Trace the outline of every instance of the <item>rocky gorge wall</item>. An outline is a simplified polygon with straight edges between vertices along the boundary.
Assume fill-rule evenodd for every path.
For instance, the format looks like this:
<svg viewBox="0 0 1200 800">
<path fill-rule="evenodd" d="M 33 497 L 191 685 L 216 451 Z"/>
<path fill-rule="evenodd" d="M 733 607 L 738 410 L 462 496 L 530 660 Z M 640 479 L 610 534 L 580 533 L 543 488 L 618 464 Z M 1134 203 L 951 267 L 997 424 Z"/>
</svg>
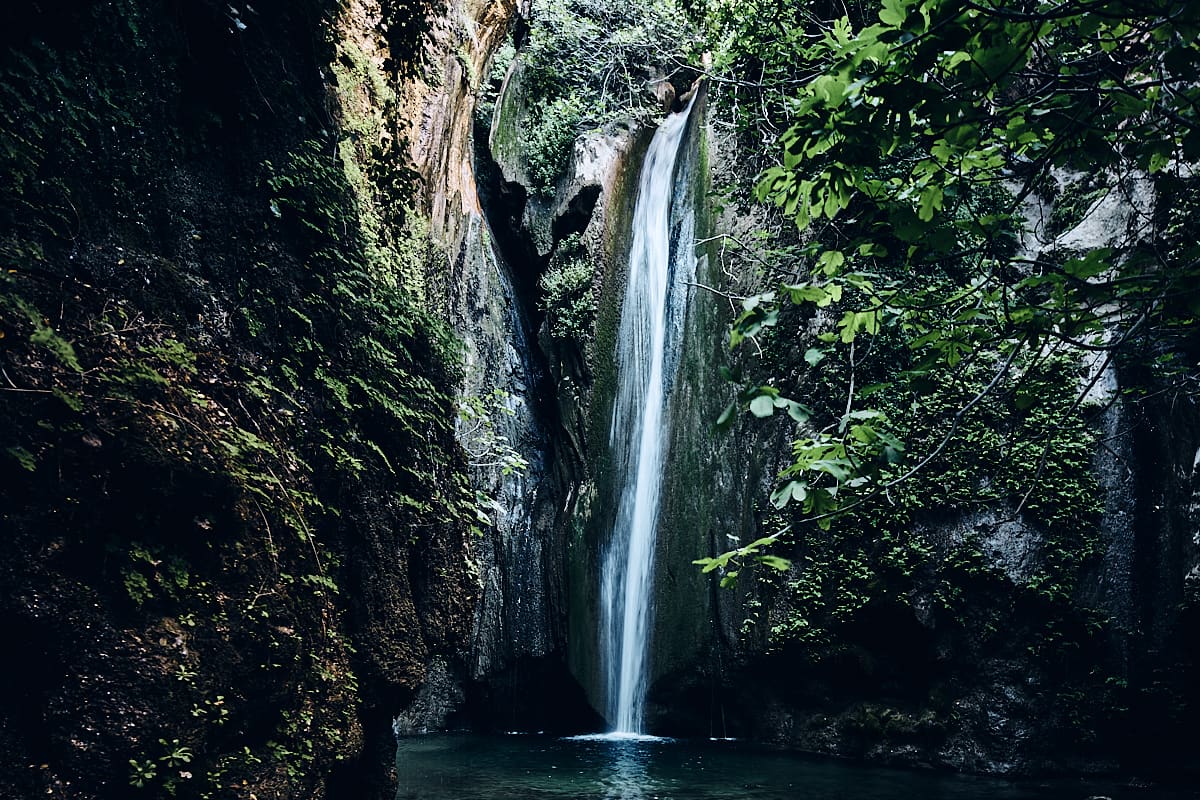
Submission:
<svg viewBox="0 0 1200 800">
<path fill-rule="evenodd" d="M 722 196 L 752 173 L 720 105 L 693 121 L 679 195 L 697 211 L 697 278 L 685 324 L 687 344 L 676 384 L 658 555 L 650 712 L 652 728 L 670 734 L 746 736 L 811 751 L 1011 775 L 1065 769 L 1156 769 L 1190 763 L 1185 709 L 1196 702 L 1188 681 L 1195 627 L 1194 412 L 1187 401 L 1140 400 L 1122 390 L 1147 385 L 1134 356 L 1109 364 L 1108 395 L 1089 401 L 1086 426 L 1060 434 L 1036 511 L 1014 513 L 1015 499 L 968 510 L 939 499 L 938 478 L 918 491 L 904 515 L 853 519 L 818 542 L 803 539 L 781 553 L 795 564 L 787 573 L 748 569 L 733 589 L 718 589 L 719 574 L 703 576 L 691 561 L 774 532 L 790 522 L 767 503 L 775 476 L 786 460 L 794 430 L 787 420 L 740 417 L 724 432 L 713 425 L 737 390 L 720 373 L 724 364 L 753 375 L 756 358 L 727 352 L 725 332 L 742 296 L 761 289 L 761 269 L 741 252 L 759 229 L 779 230 L 768 211 Z M 499 427 L 530 465 L 508 476 L 494 466 L 476 474 L 498 501 L 480 563 L 487 587 L 475 618 L 473 667 L 455 679 L 460 706 L 486 727 L 514 723 L 589 731 L 601 725 L 591 709 L 602 708 L 596 644 L 597 575 L 615 496 L 606 459 L 614 348 L 639 162 L 653 130 L 644 111 L 606 122 L 575 137 L 567 167 L 548 189 L 533 175 L 528 131 L 538 120 L 520 56 L 501 81 L 494 115 L 478 121 L 475 139 L 483 219 L 472 224 L 460 274 L 473 276 L 453 300 L 476 372 L 466 393 L 502 387 L 510 414 L 499 415 Z M 1070 180 L 1039 212 L 1058 227 L 1037 246 L 1059 250 L 1096 246 L 1095 234 L 1151 237 L 1162 216 L 1135 186 L 1080 205 L 1078 188 Z M 591 273 L 582 296 L 591 312 L 583 335 L 560 336 L 544 280 L 568 258 L 585 257 Z M 789 390 L 806 403 L 843 387 L 836 363 L 781 368 L 798 380 Z M 967 450 L 950 463 L 953 479 L 979 486 L 1001 471 L 990 452 Z M 795 342 L 766 343 L 765 362 L 807 348 L 803 322 Z M 993 409 L 981 429 L 1008 429 L 1023 415 L 1013 407 Z M 1081 356 L 1062 368 L 1069 382 L 1089 368 Z M 555 716 L 544 705 L 550 693 L 570 699 Z M 710 211 L 713 183 L 724 207 Z M 668 101 L 691 81 L 683 75 Z"/>
<path fill-rule="evenodd" d="M 468 237 L 475 201 L 469 136 L 478 81 L 517 12 L 516 2 L 169 2 L 74 3 L 43 0 L 10 10 L 3 29 L 0 242 L 0 387 L 0 523 L 8 550 L 0 570 L 0 611 L 23 654 L 1 668 L 11 691 L 0 702 L 0 795 L 67 797 L 250 797 L 389 796 L 393 717 L 446 669 L 466 669 L 481 582 L 468 458 L 455 437 L 455 386 L 465 379 L 461 353 L 445 320 L 449 303 L 437 292 Z"/>
</svg>

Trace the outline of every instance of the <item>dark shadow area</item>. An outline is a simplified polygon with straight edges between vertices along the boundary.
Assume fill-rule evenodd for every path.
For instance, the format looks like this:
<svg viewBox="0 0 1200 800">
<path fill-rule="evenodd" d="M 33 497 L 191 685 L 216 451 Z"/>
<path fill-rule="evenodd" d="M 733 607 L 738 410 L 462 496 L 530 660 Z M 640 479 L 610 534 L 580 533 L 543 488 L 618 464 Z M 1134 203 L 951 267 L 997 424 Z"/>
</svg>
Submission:
<svg viewBox="0 0 1200 800">
<path fill-rule="evenodd" d="M 582 688 L 570 673 L 564 663 L 548 659 L 521 658 L 508 668 L 489 678 L 486 682 L 474 684 L 469 688 L 466 707 L 459 721 L 464 727 L 483 732 L 541 732 L 557 735 L 568 735 L 601 731 L 605 729 L 604 721 L 588 704 Z"/>
<path fill-rule="evenodd" d="M 585 185 L 578 192 L 569 202 L 566 209 L 553 220 L 552 233 L 556 243 L 573 234 L 582 235 L 590 222 L 603 188 L 598 185 Z"/>
</svg>

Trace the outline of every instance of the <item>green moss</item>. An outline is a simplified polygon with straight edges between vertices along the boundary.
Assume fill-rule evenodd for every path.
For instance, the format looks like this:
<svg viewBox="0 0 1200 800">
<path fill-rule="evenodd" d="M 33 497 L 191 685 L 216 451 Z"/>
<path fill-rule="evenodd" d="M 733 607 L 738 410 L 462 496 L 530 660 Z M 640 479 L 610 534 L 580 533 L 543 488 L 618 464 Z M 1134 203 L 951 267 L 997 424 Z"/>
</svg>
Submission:
<svg viewBox="0 0 1200 800">
<path fill-rule="evenodd" d="M 493 156 L 497 163 L 508 166 L 523 163 L 523 137 L 519 135 L 527 112 L 522 81 L 522 72 L 519 65 L 510 75 L 506 83 L 497 83 L 494 88 L 497 94 L 495 115 L 484 121 L 489 125 L 489 143 Z"/>
<path fill-rule="evenodd" d="M 589 404 L 586 426 L 588 452 L 599 460 L 607 450 L 608 426 L 616 393 L 616 346 L 628 266 L 633 211 L 640 165 L 654 132 L 643 129 L 618 167 L 618 173 L 612 184 L 612 200 L 606 207 L 606 225 L 602 244 L 598 299 L 593 346 L 588 350 L 588 361 L 593 380 L 592 398 Z"/>
<path fill-rule="evenodd" d="M 412 192 L 412 178 L 396 162 L 397 153 L 394 148 L 384 150 L 382 143 L 390 139 L 389 114 L 394 113 L 396 98 L 384 72 L 353 42 L 343 40 L 338 45 L 337 58 L 331 66 L 342 111 L 337 149 L 345 180 L 353 194 L 358 226 L 364 239 L 363 245 L 371 275 L 376 282 L 420 298 L 425 293 L 425 269 L 433 255 L 428 223 L 409 203 Z"/>
<path fill-rule="evenodd" d="M 1088 659 L 1071 660 L 1071 654 L 1098 648 L 1106 623 L 1099 613 L 1079 601 L 1078 587 L 1098 557 L 1101 496 L 1092 467 L 1096 437 L 1063 387 L 1079 384 L 1081 367 L 1075 354 L 1044 355 L 1021 362 L 1005 384 L 960 419 L 955 437 L 942 444 L 952 417 L 994 377 L 999 355 L 991 354 L 955 374 L 935 373 L 922 384 L 919 399 L 876 389 L 870 403 L 896 421 L 896 434 L 905 442 L 910 464 L 935 453 L 922 472 L 836 519 L 826 532 L 784 511 L 772 511 L 763 525 L 769 530 L 792 524 L 794 535 L 783 555 L 792 560 L 791 570 L 758 575 L 767 597 L 766 608 L 747 618 L 746 636 L 765 638 L 771 650 L 796 648 L 810 664 L 833 663 L 849 648 L 885 648 L 890 633 L 871 626 L 906 618 L 916 627 L 917 603 L 942 639 L 964 653 L 961 666 L 967 669 L 979 653 L 1006 652 L 1016 659 L 1032 654 L 1047 671 L 1062 670 L 1063 685 L 1084 686 L 1093 681 Z M 1013 579 L 982 548 L 983 529 L 970 529 L 971 519 L 991 527 L 1018 518 L 1035 544 L 1034 565 L 1021 578 Z M 808 400 L 819 413 L 841 414 L 837 402 L 848 392 L 848 372 L 836 357 L 809 373 Z M 859 371 L 860 387 L 879 378 Z"/>
</svg>

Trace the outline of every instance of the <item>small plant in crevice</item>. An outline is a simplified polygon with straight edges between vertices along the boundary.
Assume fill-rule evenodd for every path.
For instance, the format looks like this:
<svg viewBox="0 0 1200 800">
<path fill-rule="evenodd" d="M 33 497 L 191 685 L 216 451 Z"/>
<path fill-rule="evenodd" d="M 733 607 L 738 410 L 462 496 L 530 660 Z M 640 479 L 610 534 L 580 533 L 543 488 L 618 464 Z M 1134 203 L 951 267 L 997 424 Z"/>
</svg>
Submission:
<svg viewBox="0 0 1200 800">
<path fill-rule="evenodd" d="M 193 760 L 194 753 L 191 747 L 181 743 L 180 739 L 174 738 L 169 741 L 165 739 L 159 739 L 160 755 L 156 758 L 130 759 L 129 785 L 139 789 L 145 789 L 155 784 L 161 784 L 161 789 L 171 796 L 175 795 L 181 782 L 190 780 L 194 777 L 192 772 L 183 768 Z"/>
<path fill-rule="evenodd" d="M 509 475 L 525 469 L 528 465 L 527 461 L 512 447 L 507 438 L 496 431 L 496 417 L 501 416 L 513 416 L 514 412 L 508 404 L 511 395 L 503 390 L 497 389 L 483 397 L 465 397 L 459 401 L 459 438 L 467 452 L 470 466 L 476 469 L 499 469 L 502 475 Z"/>
<path fill-rule="evenodd" d="M 130 773 L 129 784 L 137 788 L 143 788 L 152 781 L 157 775 L 157 766 L 152 759 L 139 760 L 135 759 L 129 759 Z"/>
<path fill-rule="evenodd" d="M 157 596 L 178 602 L 188 588 L 191 580 L 187 564 L 182 558 L 164 553 L 161 547 L 153 547 L 137 542 L 131 542 L 126 553 L 128 563 L 121 568 L 122 581 L 129 598 L 139 607 Z"/>
<path fill-rule="evenodd" d="M 511 417 L 515 413 L 510 403 L 511 394 L 503 390 L 497 389 L 482 397 L 470 396 L 460 399 L 458 410 L 458 438 L 467 454 L 469 465 L 476 471 L 498 472 L 502 478 L 526 470 L 529 465 L 527 460 L 513 447 L 508 438 L 497 430 L 497 420 L 503 417 Z M 474 492 L 475 501 L 474 512 L 477 523 L 486 526 L 492 525 L 492 513 L 498 509 L 497 501 L 491 494 L 477 487 Z"/>
<path fill-rule="evenodd" d="M 547 315 L 549 333 L 556 339 L 574 342 L 583 347 L 591 338 L 597 312 L 597 305 L 592 291 L 593 269 L 587 252 L 582 245 L 578 234 L 572 234 L 559 243 L 549 266 L 538 282 L 540 293 L 539 306 Z"/>
</svg>

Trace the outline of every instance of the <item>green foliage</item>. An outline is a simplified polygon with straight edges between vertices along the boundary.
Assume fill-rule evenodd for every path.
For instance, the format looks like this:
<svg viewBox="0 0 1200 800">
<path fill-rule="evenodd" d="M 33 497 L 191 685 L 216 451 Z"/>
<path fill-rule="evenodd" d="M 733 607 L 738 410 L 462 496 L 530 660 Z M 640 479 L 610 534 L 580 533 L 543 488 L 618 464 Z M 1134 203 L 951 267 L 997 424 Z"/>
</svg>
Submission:
<svg viewBox="0 0 1200 800">
<path fill-rule="evenodd" d="M 352 40 L 338 41 L 338 57 L 331 66 L 338 96 L 343 100 L 337 152 L 341 175 L 352 191 L 354 211 L 368 269 L 374 282 L 419 296 L 423 293 L 426 268 L 434 254 L 426 220 L 411 205 L 417 175 L 404 162 L 390 131 L 388 115 L 398 101 L 386 72 Z M 286 189 L 287 176 L 278 175 L 271 179 L 281 183 L 278 189 Z M 270 207 L 277 216 L 283 213 L 278 200 L 273 200 Z"/>
<path fill-rule="evenodd" d="M 170 369 L 192 376 L 197 375 L 196 354 L 183 342 L 168 337 L 160 343 L 141 348 L 141 352 Z"/>
<path fill-rule="evenodd" d="M 833 350 L 809 378 L 814 402 L 802 430 L 815 433 L 796 439 L 793 463 L 784 470 L 764 524 L 785 528 L 783 533 L 697 563 L 722 570 L 722 584 L 731 584 L 762 547 L 791 563 L 784 576 L 760 576 L 786 611 L 762 630 L 773 647 L 795 642 L 834 647 L 860 610 L 871 604 L 909 605 L 914 594 L 933 584 L 944 613 L 962 627 L 975 624 L 965 613 L 978 605 L 981 585 L 1019 597 L 1041 598 L 1050 610 L 1027 614 L 1029 624 L 1051 626 L 1073 605 L 1075 589 L 1086 565 L 1096 556 L 1100 499 L 1092 469 L 1095 436 L 1074 408 L 1074 394 L 1060 390 L 1081 381 L 1076 359 L 1058 353 L 1021 361 L 969 415 L 955 416 L 994 379 L 1001 355 L 980 356 L 956 372 L 937 372 L 925 378 L 918 395 L 901 393 L 893 383 L 863 388 L 880 411 L 844 413 L 843 400 L 855 377 L 847 354 Z M 967 519 L 984 508 L 1001 519 L 1022 517 L 1043 543 L 1039 566 L 1020 585 L 1012 585 L 980 551 L 973 534 L 939 553 L 922 535 L 922 523 Z M 914 474 L 898 456 L 925 463 Z M 897 356 L 881 339 L 882 355 Z M 896 448 L 891 461 L 884 453 L 888 447 Z"/>
<path fill-rule="evenodd" d="M 204 717 L 212 720 L 214 724 L 219 726 L 227 723 L 229 719 L 229 711 L 223 695 L 217 695 L 212 699 L 204 699 L 202 704 L 194 705 L 191 713 L 193 717 Z"/>
<path fill-rule="evenodd" d="M 164 739 L 160 739 L 159 743 L 164 749 L 164 755 L 158 760 L 168 768 L 176 768 L 191 761 L 193 756 L 191 748 L 181 744 L 179 739 L 174 739 L 168 742 Z"/>
<path fill-rule="evenodd" d="M 78 373 L 83 371 L 72 344 L 55 332 L 49 321 L 30 303 L 19 295 L 8 290 L 0 294 L 0 310 L 22 315 L 33 328 L 28 340 L 33 344 L 43 349 L 51 355 L 59 365 Z M 0 284 L 0 288 L 6 288 L 11 285 L 11 277 L 5 276 Z"/>
<path fill-rule="evenodd" d="M 163 548 L 135 542 L 130 545 L 126 555 L 126 563 L 121 570 L 124 587 L 131 600 L 139 607 L 159 595 L 179 603 L 190 586 L 190 577 L 187 563 L 177 556 L 164 553 Z"/>
<path fill-rule="evenodd" d="M 526 136 L 530 175 L 536 192 L 547 197 L 553 197 L 557 179 L 566 172 L 579 126 L 584 114 L 584 101 L 576 94 L 570 94 L 534 108 L 531 127 Z"/>
<path fill-rule="evenodd" d="M 529 467 L 529 462 L 509 442 L 508 437 L 497 431 L 496 421 L 504 416 L 512 416 L 514 412 L 509 404 L 509 393 L 497 388 L 485 397 L 463 397 L 458 404 L 458 437 L 467 453 L 468 462 L 474 470 L 499 471 L 499 476 L 507 476 L 524 471 Z M 474 521 L 488 528 L 492 523 L 492 512 L 497 509 L 497 501 L 481 489 L 475 488 Z"/>
<path fill-rule="evenodd" d="M 907 604 L 917 574 L 932 561 L 932 549 L 918 534 L 900 532 L 876 521 L 872 532 L 839 527 L 830 532 L 801 532 L 795 543 L 794 568 L 785 574 L 771 574 L 764 577 L 771 598 L 787 610 L 768 619 L 751 617 L 744 633 L 753 635 L 760 626 L 771 650 L 801 643 L 808 649 L 808 658 L 816 662 L 838 650 L 861 612 L 870 605 Z"/>
<path fill-rule="evenodd" d="M 976 630 L 985 640 L 1003 628 L 1002 610 L 981 620 L 975 611 L 986 594 L 1000 605 L 1032 604 L 1025 617 L 1040 642 L 1084 610 L 1074 608 L 1074 589 L 1096 549 L 1099 495 L 1091 467 L 1097 441 L 1077 393 L 1091 378 L 1081 367 L 1079 353 L 1064 341 L 1011 342 L 1003 295 L 979 296 L 970 258 L 945 259 L 911 276 L 903 248 L 864 241 L 853 248 L 840 237 L 857 229 L 852 221 L 797 245 L 778 244 L 764 256 L 777 273 L 792 272 L 775 290 L 744 299 L 729 338 L 733 348 L 752 341 L 762 362 L 724 373 L 739 391 L 717 424 L 729 425 L 740 409 L 762 418 L 786 410 L 797 427 L 790 464 L 781 472 L 763 526 L 786 530 L 766 551 L 791 563 L 787 571 L 758 574 L 772 611 L 752 610 L 745 630 L 778 648 L 801 643 L 814 661 L 837 653 L 867 608 L 907 607 L 932 585 L 940 613 L 961 630 Z M 969 518 L 983 508 L 1004 519 L 1024 519 L 1044 544 L 1038 569 L 1016 585 L 980 551 L 976 533 L 936 549 L 921 533 L 924 526 Z M 986 215 L 1010 200 L 1007 192 L 972 185 L 964 191 L 962 216 Z M 701 562 L 723 571 L 723 586 L 735 581 L 756 554 L 734 550 Z M 990 243 L 993 253 L 1012 253 L 1011 234 L 1003 229 Z M 846 263 L 871 258 L 871 272 L 846 271 Z M 961 252 L 981 245 L 967 233 L 956 233 Z M 812 269 L 805 281 L 794 278 L 797 261 Z"/>
<path fill-rule="evenodd" d="M 734 123 L 739 160 L 754 171 L 774 162 L 774 153 L 766 148 L 778 138 L 781 127 L 785 127 L 795 87 L 811 76 L 806 61 L 798 56 L 806 45 L 806 40 L 820 17 L 820 10 L 807 0 L 745 0 L 741 2 L 692 2 L 692 14 L 703 28 L 712 60 L 712 73 L 733 79 L 713 82 L 710 89 L 711 102 L 729 111 Z M 735 195 L 744 195 L 744 185 L 731 186 Z"/>
<path fill-rule="evenodd" d="M 153 780 L 157 775 L 157 766 L 153 760 L 148 759 L 144 761 L 129 759 L 130 773 L 129 784 L 139 789 L 143 788 Z"/>
<path fill-rule="evenodd" d="M 528 469 L 528 462 L 497 429 L 497 420 L 515 414 L 508 401 L 510 397 L 507 392 L 497 389 L 483 397 L 464 397 L 459 401 L 458 416 L 458 438 L 466 452 L 470 468 L 505 477 Z M 476 522 L 485 527 L 493 525 L 492 513 L 498 509 L 497 500 L 478 487 L 474 493 L 474 513 Z"/>
<path fill-rule="evenodd" d="M 180 783 L 190 780 L 193 776 L 190 771 L 180 769 L 192 761 L 194 753 L 190 746 L 182 744 L 179 738 L 169 740 L 159 738 L 160 755 L 155 759 L 146 758 L 142 760 L 134 759 L 129 760 L 130 769 L 129 784 L 139 789 L 148 788 L 158 777 L 162 789 L 169 795 L 174 796 Z"/>
<path fill-rule="evenodd" d="M 138 360 L 123 360 L 116 364 L 105 376 L 105 380 L 117 387 L 122 387 L 134 390 L 142 390 L 167 387 L 170 383 L 167 378 L 144 361 Z"/>
<path fill-rule="evenodd" d="M 516 49 L 511 39 L 505 41 L 493 56 L 476 104 L 476 119 L 478 123 L 486 128 L 491 126 L 496 110 L 499 90 L 508 72 L 517 56 Z"/>
<path fill-rule="evenodd" d="M 5 449 L 6 454 L 17 462 L 22 469 L 28 472 L 35 472 L 37 468 L 37 462 L 32 453 L 20 446 L 10 446 Z"/>
<path fill-rule="evenodd" d="M 280 209 L 280 222 L 307 246 L 306 262 L 311 270 L 300 294 L 285 305 L 275 298 L 256 296 L 260 319 L 282 318 L 297 331 L 292 352 L 284 356 L 281 372 L 285 393 L 304 385 L 322 387 L 324 409 L 339 421 L 318 433 L 317 449 L 327 466 L 351 482 L 371 464 L 405 476 L 423 488 L 411 494 L 442 499 L 447 490 L 464 495 L 449 502 L 442 513 L 466 512 L 472 507 L 462 475 L 447 487 L 436 477 L 439 466 L 423 461 L 405 469 L 391 462 L 377 437 L 358 427 L 367 424 L 398 442 L 424 442 L 437 431 L 450 433 L 449 398 L 422 372 L 433 372 L 458 362 L 458 346 L 448 328 L 410 295 L 403 284 L 380 283 L 354 249 L 355 239 L 335 241 L 325 235 L 329 230 L 357 230 L 340 189 L 339 166 L 320 153 L 316 143 L 296 153 L 286 171 L 267 164 L 267 182 Z M 324 332 L 359 331 L 361 336 L 324 340 Z"/>
<path fill-rule="evenodd" d="M 586 343 L 594 326 L 597 308 L 593 290 L 594 271 L 586 250 L 582 247 L 578 234 L 572 234 L 560 242 L 548 267 L 539 280 L 538 287 L 540 291 L 539 306 L 547 315 L 551 335 L 560 340 L 572 341 L 580 345 Z"/>
<path fill-rule="evenodd" d="M 653 65 L 694 62 L 700 43 L 682 13 L 671 0 L 655 0 L 616 4 L 591 0 L 551 0 L 540 5 L 531 25 L 527 42 L 517 56 L 524 68 L 522 84 L 528 96 L 523 103 L 530 113 L 520 133 L 535 193 L 552 197 L 556 183 L 568 166 L 573 142 L 583 129 L 598 127 L 618 117 L 652 112 L 656 104 L 651 80 L 666 80 L 651 73 Z M 499 88 L 495 75 L 490 83 Z"/>
<path fill-rule="evenodd" d="M 596 125 L 615 111 L 643 108 L 654 96 L 647 92 L 652 64 L 688 63 L 701 44 L 677 5 L 669 0 L 643 0 L 617 4 L 596 0 L 551 0 L 541 4 L 530 28 L 528 43 L 518 56 L 527 66 L 533 100 L 548 102 L 577 93 L 596 100 L 588 110 L 588 119 Z"/>
<path fill-rule="evenodd" d="M 949 3 L 899 0 L 883 4 L 878 23 L 856 26 L 846 17 L 824 25 L 817 40 L 794 54 L 814 72 L 795 98 L 791 125 L 780 138 L 783 160 L 763 174 L 758 193 L 821 239 L 823 222 L 854 215 L 854 224 L 818 259 L 816 272 L 828 281 L 872 271 L 892 251 L 906 270 L 871 292 L 869 308 L 910 318 L 915 308 L 1002 304 L 1009 337 L 1033 346 L 1048 336 L 1095 346 L 1107 325 L 1144 316 L 1147 327 L 1171 328 L 1173 315 L 1162 307 L 1162 298 L 1195 292 L 1195 259 L 1168 262 L 1135 246 L 1120 251 L 1099 249 L 1065 260 L 1015 258 L 1004 242 L 1003 228 L 1011 222 L 1015 203 L 988 214 L 970 199 L 982 188 L 1008 182 L 1011 165 L 1021 164 L 1022 196 L 1055 167 L 1089 172 L 1142 170 L 1152 174 L 1200 153 L 1200 139 L 1193 128 L 1195 89 L 1185 77 L 1200 59 L 1193 35 L 1200 20 L 1191 8 L 1118 3 L 1099 13 L 1084 3 L 1014 14 Z M 929 293 L 914 279 L 954 253 L 971 277 L 967 284 Z M 951 332 L 939 327 L 913 330 L 914 338 L 943 343 L 942 361 L 950 367 L 974 321 L 963 317 Z M 1020 91 L 1032 72 L 1054 75 L 1037 93 Z"/>
<path fill-rule="evenodd" d="M 702 567 L 702 572 L 709 573 L 715 570 L 721 570 L 721 588 L 727 588 L 735 584 L 740 570 L 730 568 L 748 558 L 777 570 L 785 572 L 791 568 L 791 562 L 778 556 L 761 552 L 780 539 L 786 530 L 757 540 L 734 550 L 726 552 L 715 557 L 698 559 L 691 562 Z"/>
<path fill-rule="evenodd" d="M 528 463 L 496 429 L 497 417 L 513 416 L 514 412 L 508 403 L 510 396 L 507 392 L 496 388 L 486 397 L 465 397 L 460 400 L 458 412 L 459 418 L 459 438 L 467 452 L 472 467 L 478 469 L 498 468 L 505 476 L 527 469 Z"/>
<path fill-rule="evenodd" d="M 772 500 L 780 508 L 798 502 L 811 520 L 828 529 L 837 515 L 903 491 L 903 483 L 956 468 L 948 458 L 971 436 L 980 456 L 995 450 L 1020 468 L 1005 479 L 1003 464 L 966 459 L 961 469 L 988 476 L 990 487 L 963 487 L 964 494 L 989 503 L 1015 497 L 1018 509 L 1054 526 L 1084 519 L 1093 493 L 1078 479 L 1057 482 L 1065 493 L 1043 501 L 1039 496 L 1046 472 L 1071 473 L 1088 458 L 1092 437 L 1082 422 L 1083 399 L 1112 355 L 1084 379 L 1070 374 L 1081 350 L 1176 349 L 1195 338 L 1200 248 L 1181 229 L 1161 235 L 1151 249 L 1137 235 L 1077 253 L 1029 253 L 1016 248 L 1020 200 L 1067 170 L 1088 175 L 1057 197 L 1053 230 L 1072 226 L 1104 191 L 1131 190 L 1117 175 L 1163 173 L 1200 155 L 1194 106 L 1200 92 L 1187 77 L 1200 62 L 1197 9 L 1180 3 L 1000 7 L 970 6 L 938 0 L 887 0 L 881 7 L 855 6 L 829 20 L 798 4 L 713 4 L 707 17 L 720 65 L 762 66 L 750 126 L 787 126 L 778 137 L 777 162 L 762 173 L 756 195 L 795 222 L 800 236 L 768 251 L 768 277 L 781 276 L 779 287 L 747 299 L 731 330 L 731 347 L 749 340 L 764 349 L 786 385 L 815 368 L 849 370 L 839 407 L 810 415 L 777 380 L 737 378 L 740 393 L 720 421 L 727 423 L 740 408 L 762 417 L 786 406 L 803 428 Z M 923 442 L 913 419 L 923 419 L 937 437 Z M 1178 368 L 1173 381 L 1186 391 L 1190 372 Z M 815 342 L 794 335 L 800 324 L 815 330 Z M 1058 390 L 1040 376 L 1056 370 Z M 934 489 L 930 503 L 953 499 Z"/>
</svg>

